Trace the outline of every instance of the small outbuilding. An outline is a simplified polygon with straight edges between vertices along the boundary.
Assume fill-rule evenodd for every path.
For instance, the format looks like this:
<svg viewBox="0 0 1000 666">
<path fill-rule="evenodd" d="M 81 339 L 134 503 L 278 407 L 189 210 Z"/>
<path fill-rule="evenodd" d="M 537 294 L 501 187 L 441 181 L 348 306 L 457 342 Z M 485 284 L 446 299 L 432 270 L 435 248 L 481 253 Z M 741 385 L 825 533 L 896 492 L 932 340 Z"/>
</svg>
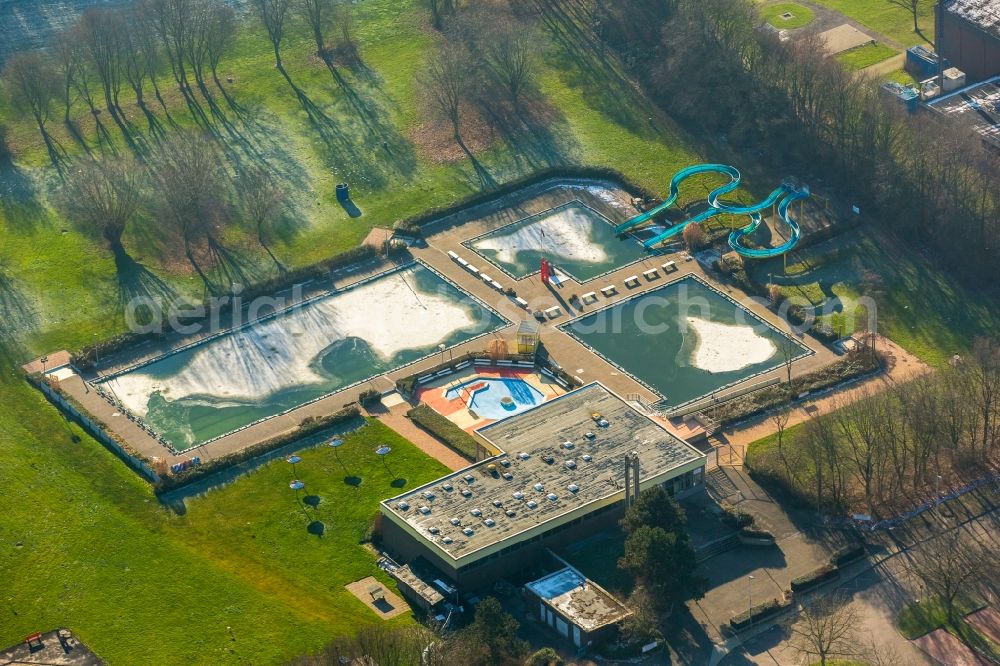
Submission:
<svg viewBox="0 0 1000 666">
<path fill-rule="evenodd" d="M 525 319 L 520 324 L 516 332 L 517 350 L 518 354 L 523 355 L 532 355 L 536 352 L 539 342 L 539 323 L 531 319 Z"/>
<path fill-rule="evenodd" d="M 528 584 L 524 588 L 529 601 L 535 604 L 532 614 L 540 621 L 544 623 L 578 647 L 585 647 L 612 639 L 617 632 L 619 624 L 633 613 L 605 590 L 572 567 L 567 567 Z"/>
</svg>

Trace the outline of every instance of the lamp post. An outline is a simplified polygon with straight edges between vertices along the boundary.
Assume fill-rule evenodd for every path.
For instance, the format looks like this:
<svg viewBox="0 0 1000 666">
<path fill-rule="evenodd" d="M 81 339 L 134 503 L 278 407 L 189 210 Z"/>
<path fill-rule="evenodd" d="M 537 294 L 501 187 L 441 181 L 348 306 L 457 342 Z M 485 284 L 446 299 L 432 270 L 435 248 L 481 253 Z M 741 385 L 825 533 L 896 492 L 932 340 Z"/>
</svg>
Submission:
<svg viewBox="0 0 1000 666">
<path fill-rule="evenodd" d="M 942 475 L 936 475 L 935 480 L 935 506 L 939 505 L 941 500 L 940 489 L 940 483 L 942 479 Z"/>
<path fill-rule="evenodd" d="M 438 345 L 438 349 L 440 353 L 440 363 L 443 364 L 444 354 L 444 352 L 446 348 L 446 344 L 442 343 Z"/>
<path fill-rule="evenodd" d="M 296 470 L 296 465 L 301 461 L 301 457 L 294 454 L 289 456 L 286 460 L 292 467 L 293 473 L 293 479 L 297 479 Z"/>
<path fill-rule="evenodd" d="M 391 476 L 392 472 L 387 463 L 387 456 L 391 451 L 391 447 L 386 445 L 382 445 L 375 450 L 376 455 L 380 456 L 383 464 Z"/>
<path fill-rule="evenodd" d="M 753 621 L 753 617 L 752 612 L 753 608 L 752 599 L 752 581 L 756 578 L 752 575 L 748 575 L 748 614 L 749 626 L 752 627 Z"/>
<path fill-rule="evenodd" d="M 338 462 L 343 468 L 346 474 L 347 470 L 346 466 L 339 457 L 339 448 L 344 444 L 343 439 L 338 437 L 334 437 L 327 443 L 329 447 L 333 448 L 336 458 Z"/>
</svg>

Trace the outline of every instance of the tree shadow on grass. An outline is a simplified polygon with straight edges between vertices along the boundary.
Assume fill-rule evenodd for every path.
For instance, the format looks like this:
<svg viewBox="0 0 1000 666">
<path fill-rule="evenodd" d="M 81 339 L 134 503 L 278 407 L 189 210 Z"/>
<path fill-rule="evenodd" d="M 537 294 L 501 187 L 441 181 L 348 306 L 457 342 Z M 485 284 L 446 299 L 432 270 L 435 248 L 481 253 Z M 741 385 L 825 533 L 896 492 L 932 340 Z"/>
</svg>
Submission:
<svg viewBox="0 0 1000 666">
<path fill-rule="evenodd" d="M 0 161 L 0 210 L 8 230 L 17 233 L 31 232 L 38 222 L 46 218 L 46 213 L 38 198 L 37 189 L 30 175 L 13 163 L 11 157 L 2 157 Z"/>
<path fill-rule="evenodd" d="M 316 536 L 321 537 L 325 534 L 326 528 L 325 524 L 321 521 L 311 521 L 307 527 L 307 531 L 311 534 Z"/>
<path fill-rule="evenodd" d="M 390 486 L 394 488 L 402 488 L 406 486 L 408 480 L 405 478 L 397 478 L 390 482 Z"/>
<path fill-rule="evenodd" d="M 159 308 L 161 313 L 177 300 L 177 293 L 165 282 L 143 265 L 131 257 L 126 251 L 115 252 L 116 274 L 119 306 L 123 312 L 141 320 L 153 315 L 152 308 Z"/>
<path fill-rule="evenodd" d="M 25 296 L 4 266 L 0 263 L 0 363 L 6 365 L 15 363 L 24 356 L 25 352 L 22 342 L 23 337 L 37 328 L 37 313 L 30 299 Z"/>
<path fill-rule="evenodd" d="M 361 477 L 356 476 L 352 475 L 344 476 L 344 482 L 345 484 L 356 488 L 360 486 L 363 481 Z"/>
</svg>

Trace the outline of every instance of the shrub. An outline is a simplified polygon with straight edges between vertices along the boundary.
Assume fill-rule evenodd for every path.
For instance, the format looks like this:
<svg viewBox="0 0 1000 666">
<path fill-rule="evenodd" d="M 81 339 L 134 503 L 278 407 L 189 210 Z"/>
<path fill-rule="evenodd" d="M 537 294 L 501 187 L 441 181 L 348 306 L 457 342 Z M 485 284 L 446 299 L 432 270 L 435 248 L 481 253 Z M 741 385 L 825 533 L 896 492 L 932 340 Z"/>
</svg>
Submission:
<svg viewBox="0 0 1000 666">
<path fill-rule="evenodd" d="M 538 650 L 527 659 L 525 663 L 526 666 L 563 666 L 565 662 L 552 647 L 546 647 Z"/>
<path fill-rule="evenodd" d="M 454 423 L 436 412 L 427 405 L 421 404 L 407 412 L 407 416 L 417 425 L 469 460 L 475 460 L 478 448 L 475 440 L 466 432 Z"/>
<path fill-rule="evenodd" d="M 737 631 L 748 626 L 753 622 L 758 622 L 774 615 L 785 609 L 787 605 L 782 603 L 777 599 L 773 599 L 757 605 L 732 617 L 730 621 L 730 626 Z"/>
<path fill-rule="evenodd" d="M 707 239 L 704 231 L 700 225 L 692 221 L 686 225 L 682 233 L 682 237 L 688 249 L 692 251 L 703 247 L 707 244 Z"/>
<path fill-rule="evenodd" d="M 793 592 L 802 592 L 818 585 L 826 581 L 831 580 L 839 576 L 839 567 L 830 564 L 819 567 L 811 572 L 798 577 L 791 581 L 791 588 Z"/>
<path fill-rule="evenodd" d="M 720 520 L 724 525 L 733 529 L 739 529 L 748 527 L 754 524 L 755 518 L 751 514 L 737 511 L 732 507 L 727 505 L 723 507 L 723 512 L 720 517 Z"/>
<path fill-rule="evenodd" d="M 375 389 L 367 389 L 359 394 L 359 401 L 362 405 L 369 406 L 380 402 L 382 396 L 381 392 Z"/>
<path fill-rule="evenodd" d="M 775 538 L 771 532 L 764 530 L 759 530 L 746 527 L 739 530 L 739 536 L 750 539 L 763 539 L 774 540 Z"/>
<path fill-rule="evenodd" d="M 833 566 L 841 567 L 848 563 L 852 562 L 866 556 L 867 552 L 865 548 L 862 544 L 855 544 L 842 547 L 836 551 L 831 555 L 830 562 Z"/>
</svg>

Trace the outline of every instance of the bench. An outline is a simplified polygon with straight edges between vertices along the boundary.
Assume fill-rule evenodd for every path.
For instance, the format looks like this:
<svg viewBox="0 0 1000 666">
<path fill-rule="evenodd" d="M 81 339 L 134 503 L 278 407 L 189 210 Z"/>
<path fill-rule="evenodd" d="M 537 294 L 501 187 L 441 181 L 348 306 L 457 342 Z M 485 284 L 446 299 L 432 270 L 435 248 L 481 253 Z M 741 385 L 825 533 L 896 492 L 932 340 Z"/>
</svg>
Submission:
<svg viewBox="0 0 1000 666">
<path fill-rule="evenodd" d="M 627 287 L 630 286 L 636 286 L 640 283 L 639 279 L 637 275 L 632 275 L 624 278 L 624 283 Z"/>
<path fill-rule="evenodd" d="M 466 267 L 468 266 L 468 262 L 462 258 L 460 257 L 459 257 L 454 260 L 462 267 Z"/>
<path fill-rule="evenodd" d="M 502 293 L 503 289 L 502 285 L 498 282 L 494 280 L 490 283 L 493 288 Z"/>
<path fill-rule="evenodd" d="M 516 297 L 513 299 L 516 304 L 525 309 L 528 309 L 528 305 L 527 301 L 520 297 Z"/>
<path fill-rule="evenodd" d="M 615 294 L 617 290 L 615 286 L 610 285 L 600 289 L 600 292 L 606 297 L 608 297 Z"/>
<path fill-rule="evenodd" d="M 448 251 L 447 253 L 450 258 L 455 261 L 456 261 L 460 258 L 459 257 L 457 253 L 453 251 Z"/>
<path fill-rule="evenodd" d="M 591 292 L 584 293 L 581 297 L 581 301 L 585 304 L 599 300 L 595 292 L 591 291 Z"/>
<path fill-rule="evenodd" d="M 646 279 L 651 281 L 659 277 L 659 273 L 658 273 L 657 269 L 653 268 L 645 271 L 642 274 Z"/>
<path fill-rule="evenodd" d="M 480 273 L 480 278 L 481 278 L 483 282 L 488 284 L 493 281 L 491 277 L 484 273 Z"/>
<path fill-rule="evenodd" d="M 676 265 L 674 261 L 669 261 L 662 264 L 662 268 L 665 273 L 673 272 L 677 270 Z"/>
<path fill-rule="evenodd" d="M 465 266 L 466 270 L 467 270 L 471 273 L 477 275 L 479 274 L 479 269 L 473 265 L 467 263 Z"/>
</svg>

